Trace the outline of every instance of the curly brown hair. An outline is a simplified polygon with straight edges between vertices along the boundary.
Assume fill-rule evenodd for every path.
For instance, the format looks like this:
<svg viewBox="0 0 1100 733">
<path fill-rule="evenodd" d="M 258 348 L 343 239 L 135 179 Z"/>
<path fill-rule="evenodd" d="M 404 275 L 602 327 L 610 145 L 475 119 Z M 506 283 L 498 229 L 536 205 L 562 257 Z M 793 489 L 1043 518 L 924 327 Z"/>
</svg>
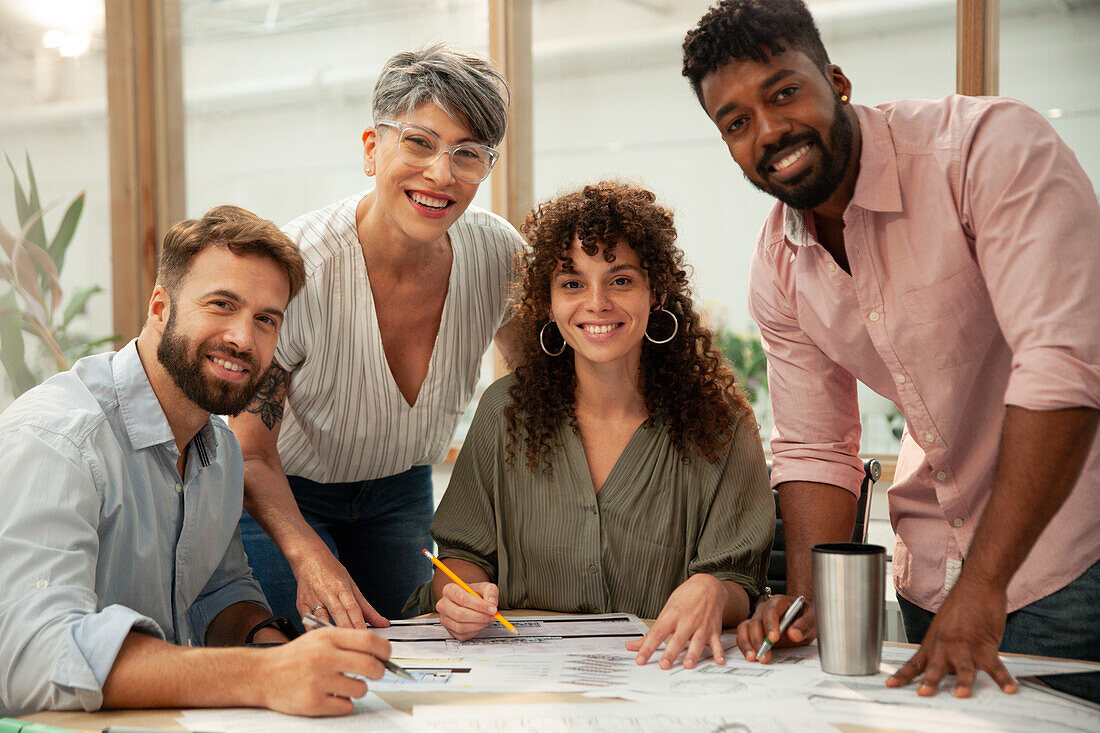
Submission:
<svg viewBox="0 0 1100 733">
<path fill-rule="evenodd" d="M 741 420 L 754 420 L 752 410 L 719 352 L 712 345 L 712 334 L 702 323 L 692 301 L 682 251 L 674 245 L 676 234 L 671 211 L 659 205 L 653 192 L 625 183 L 604 181 L 543 202 L 528 214 L 521 229 L 531 247 L 520 266 L 522 278 L 513 316 L 519 327 L 519 343 L 513 366 L 516 381 L 509 389 L 511 402 L 503 413 L 508 423 L 507 464 L 511 469 L 522 436 L 529 470 L 551 473 L 551 457 L 560 446 L 554 439 L 555 430 L 564 420 L 579 434 L 575 411 L 576 372 L 571 348 L 555 358 L 547 355 L 540 346 L 540 333 L 551 311 L 551 281 L 559 264 L 571 265 L 569 251 L 575 236 L 586 254 L 593 257 L 603 245 L 603 258 L 611 263 L 616 246 L 623 241 L 635 251 L 653 291 L 680 323 L 675 335 L 669 343 L 657 344 L 643 341 L 640 382 L 651 428 L 654 415 L 661 414 L 668 425 L 673 445 L 687 462 L 693 451 L 713 463 L 721 457 Z M 667 316 L 659 313 L 653 320 L 653 332 L 661 339 L 668 333 Z"/>
</svg>

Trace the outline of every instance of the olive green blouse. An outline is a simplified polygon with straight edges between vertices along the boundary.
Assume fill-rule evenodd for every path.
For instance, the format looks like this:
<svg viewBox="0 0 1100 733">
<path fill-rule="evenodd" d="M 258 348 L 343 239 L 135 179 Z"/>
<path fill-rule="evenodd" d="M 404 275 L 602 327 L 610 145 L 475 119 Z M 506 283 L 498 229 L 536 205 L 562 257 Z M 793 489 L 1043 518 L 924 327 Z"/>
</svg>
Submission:
<svg viewBox="0 0 1100 733">
<path fill-rule="evenodd" d="M 694 573 L 705 573 L 740 584 L 753 600 L 762 593 L 775 525 L 774 508 L 760 439 L 752 422 L 739 424 L 726 454 L 713 464 L 695 454 L 688 463 L 673 446 L 666 425 L 658 416 L 651 427 L 640 427 L 621 454 L 598 494 L 594 490 L 581 441 L 567 424 L 559 427 L 551 475 L 528 470 L 521 440 L 511 469 L 506 465 L 507 423 L 502 410 L 512 401 L 507 392 L 514 378 L 508 375 L 494 383 L 483 395 L 431 527 L 440 558 L 459 558 L 479 565 L 500 588 L 500 608 L 528 608 L 579 613 L 630 612 L 645 618 L 656 618 L 672 591 Z M 429 582 L 410 597 L 409 607 L 425 612 L 435 611 Z"/>
</svg>

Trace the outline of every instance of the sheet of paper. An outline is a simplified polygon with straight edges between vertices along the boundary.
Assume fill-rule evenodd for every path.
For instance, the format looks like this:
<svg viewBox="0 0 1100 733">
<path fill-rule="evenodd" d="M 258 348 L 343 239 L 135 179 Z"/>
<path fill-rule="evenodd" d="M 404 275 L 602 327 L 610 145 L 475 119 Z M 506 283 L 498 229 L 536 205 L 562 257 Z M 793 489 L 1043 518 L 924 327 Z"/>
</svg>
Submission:
<svg viewBox="0 0 1100 733">
<path fill-rule="evenodd" d="M 803 701 L 792 700 L 784 709 L 779 710 L 755 703 L 650 705 L 634 703 L 576 703 L 524 705 L 414 706 L 414 717 L 445 733 L 508 733 L 521 730 L 560 733 L 662 733 L 685 730 L 736 733 L 826 733 L 835 733 L 835 729 L 816 718 L 816 713 Z"/>
<path fill-rule="evenodd" d="M 581 692 L 591 689 L 610 687 L 650 686 L 659 684 L 649 678 L 667 676 L 669 672 L 659 669 L 656 664 L 640 666 L 635 663 L 635 655 L 628 652 L 532 652 L 527 650 L 507 655 L 477 656 L 446 659 L 401 660 L 401 664 L 416 680 L 403 680 L 387 672 L 382 679 L 370 683 L 373 690 L 380 691 L 547 692 Z"/>
<path fill-rule="evenodd" d="M 449 658 L 507 654 L 517 651 L 594 652 L 625 652 L 625 642 L 643 636 L 649 628 L 639 619 L 631 614 L 607 614 L 603 615 L 528 617 L 511 619 L 519 634 L 513 634 L 498 623 L 488 626 L 476 637 L 467 641 L 457 641 L 436 621 L 417 620 L 411 623 L 399 623 L 375 631 L 391 641 L 394 660 L 425 658 Z"/>
<path fill-rule="evenodd" d="M 430 733 L 433 729 L 404 713 L 395 710 L 375 694 L 370 693 L 354 701 L 354 711 L 350 716 L 323 718 L 312 718 L 293 716 L 265 710 L 249 709 L 225 709 L 185 710 L 176 721 L 188 730 L 211 730 L 223 733 L 270 733 L 275 730 L 281 733 Z"/>
<path fill-rule="evenodd" d="M 692 670 L 677 668 L 665 677 L 634 678 L 627 686 L 602 688 L 584 693 L 589 697 L 614 697 L 645 702 L 664 701 L 671 703 L 689 697 L 696 700 L 765 701 L 780 708 L 792 699 L 807 699 L 827 721 L 856 723 L 873 727 L 924 730 L 966 729 L 1029 732 L 1057 728 L 1058 730 L 1100 732 L 1100 712 L 1095 707 L 1024 687 L 1014 695 L 1004 695 L 986 674 L 978 677 L 972 698 L 956 699 L 945 684 L 940 694 L 932 697 L 918 697 L 914 684 L 901 688 L 886 687 L 885 681 L 897 666 L 886 662 L 878 675 L 848 677 L 827 674 L 821 671 L 815 646 L 777 650 L 774 664 L 764 665 L 747 663 L 740 654 L 730 654 L 724 667 L 709 661 Z M 920 721 L 920 725 L 901 725 L 908 721 Z"/>
<path fill-rule="evenodd" d="M 570 692 L 606 687 L 659 685 L 649 678 L 665 678 L 669 673 L 653 663 L 640 667 L 635 662 L 635 654 L 625 649 L 625 641 L 640 638 L 648 627 L 632 615 L 615 614 L 602 616 L 525 618 L 517 619 L 519 638 L 502 628 L 488 630 L 476 639 L 465 642 L 454 641 L 438 623 L 405 624 L 381 630 L 391 637 L 392 655 L 416 680 L 407 681 L 388 673 L 379 681 L 371 683 L 372 689 L 380 691 Z M 721 638 L 728 649 L 736 645 L 736 635 L 728 634 Z"/>
</svg>

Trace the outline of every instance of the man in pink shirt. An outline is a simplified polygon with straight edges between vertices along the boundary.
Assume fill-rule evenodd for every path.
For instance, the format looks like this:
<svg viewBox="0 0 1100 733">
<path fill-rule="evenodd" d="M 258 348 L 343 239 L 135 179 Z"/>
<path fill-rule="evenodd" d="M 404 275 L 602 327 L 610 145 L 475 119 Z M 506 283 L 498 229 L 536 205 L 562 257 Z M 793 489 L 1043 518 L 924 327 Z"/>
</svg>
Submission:
<svg viewBox="0 0 1100 733">
<path fill-rule="evenodd" d="M 811 16 L 800 0 L 724 0 L 706 14 L 684 40 L 684 72 L 749 182 L 779 199 L 762 230 L 752 261 L 749 302 L 767 352 L 774 419 L 772 483 L 778 487 L 786 527 L 790 596 L 774 596 L 738 629 L 740 647 L 750 661 L 766 634 L 774 641 L 805 644 L 815 636 L 813 602 L 780 641 L 777 621 L 797 594 L 811 598 L 810 547 L 850 538 L 861 477 L 856 379 L 896 403 L 908 421 L 888 502 L 897 540 L 893 558 L 894 576 L 909 640 L 922 643 L 916 655 L 887 682 L 899 686 L 924 673 L 919 694 L 933 695 L 945 674 L 957 674 L 955 695 L 969 696 L 978 670 L 987 671 L 1006 693 L 1016 689 L 996 650 L 1100 660 L 1100 443 L 1094 440 L 1100 409 L 1100 213 L 1093 187 L 1070 150 L 1036 112 L 1013 99 L 952 97 L 937 101 L 903 100 L 871 108 L 851 104 L 852 82 L 829 60 Z M 1100 696 L 1099 674 L 1048 681 L 1094 699 Z"/>
</svg>

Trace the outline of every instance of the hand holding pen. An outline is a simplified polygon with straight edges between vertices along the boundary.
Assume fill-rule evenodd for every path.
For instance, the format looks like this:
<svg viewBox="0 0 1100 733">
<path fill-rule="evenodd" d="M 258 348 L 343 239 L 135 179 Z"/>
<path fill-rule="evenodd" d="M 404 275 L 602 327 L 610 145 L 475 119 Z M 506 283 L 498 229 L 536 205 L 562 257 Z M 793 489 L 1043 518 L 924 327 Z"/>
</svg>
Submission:
<svg viewBox="0 0 1100 733">
<path fill-rule="evenodd" d="M 741 623 L 737 629 L 737 644 L 744 657 L 750 661 L 770 661 L 770 652 L 773 646 L 780 645 L 786 646 L 807 644 L 816 637 L 816 627 L 813 603 L 802 596 L 795 598 L 783 595 L 778 595 L 761 602 L 751 618 Z"/>
<path fill-rule="evenodd" d="M 407 671 L 395 663 L 388 659 L 378 659 L 385 668 L 397 676 L 410 681 L 415 681 L 415 678 Z M 330 627 L 334 627 L 334 625 L 311 614 L 304 614 L 302 618 L 303 625 L 309 630 Z"/>
<path fill-rule="evenodd" d="M 500 614 L 497 605 L 499 590 L 496 585 L 490 582 L 475 582 L 472 586 L 464 581 L 449 568 L 425 549 L 422 553 L 443 573 L 452 581 L 443 587 L 441 596 L 436 603 L 436 609 L 440 616 L 440 622 L 456 639 L 466 640 L 475 636 L 495 619 L 514 634 L 518 634 L 514 626 Z"/>
</svg>

